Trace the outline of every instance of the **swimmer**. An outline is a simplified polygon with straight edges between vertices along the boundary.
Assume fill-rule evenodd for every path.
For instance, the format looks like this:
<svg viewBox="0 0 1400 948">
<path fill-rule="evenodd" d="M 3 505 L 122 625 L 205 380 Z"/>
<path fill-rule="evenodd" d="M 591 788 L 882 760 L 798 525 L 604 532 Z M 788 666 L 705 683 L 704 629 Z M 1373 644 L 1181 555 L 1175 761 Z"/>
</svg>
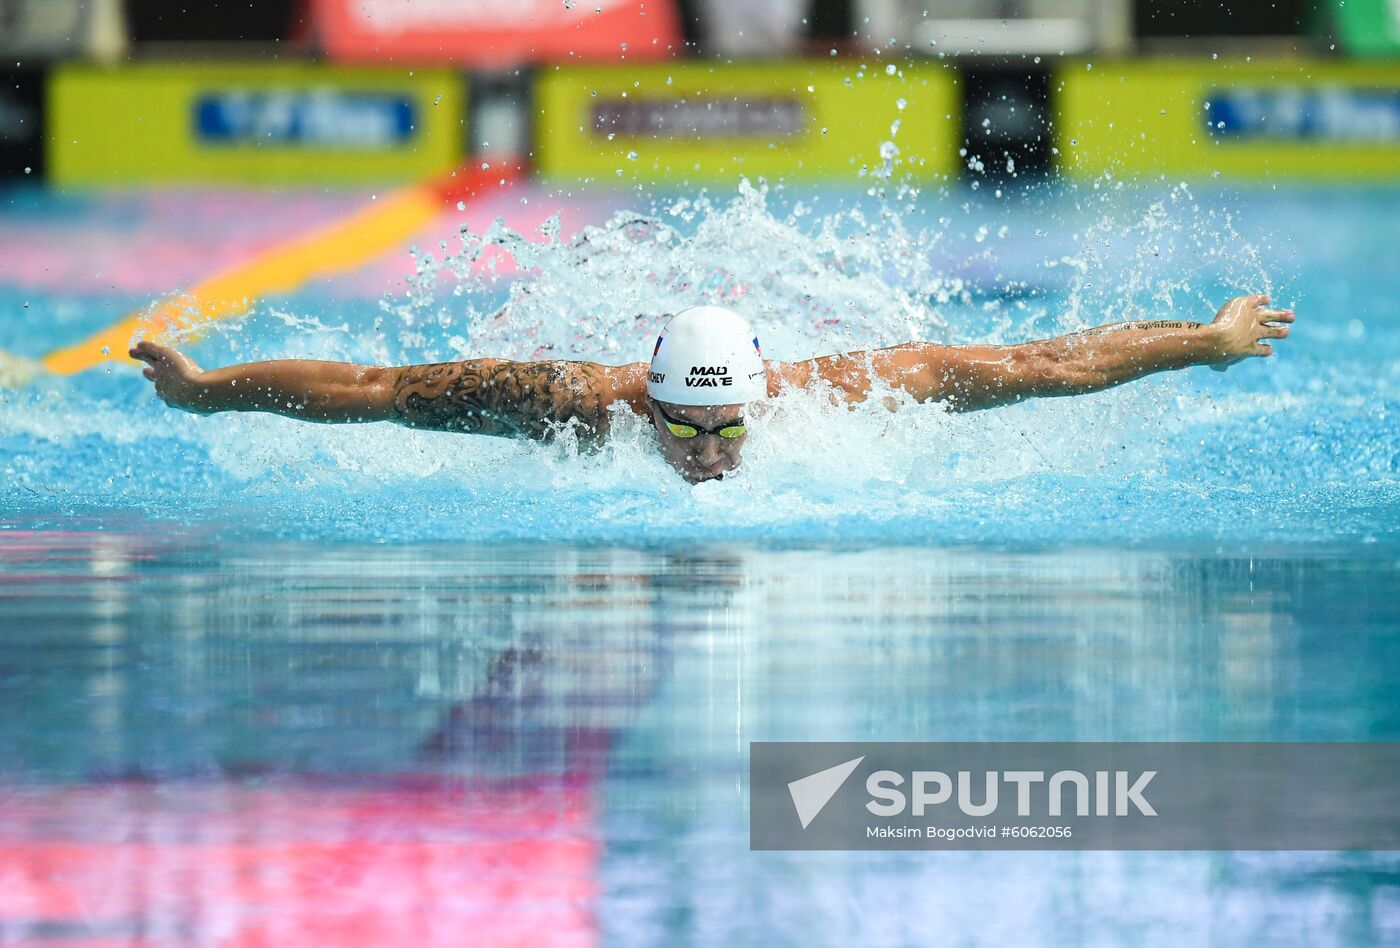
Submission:
<svg viewBox="0 0 1400 948">
<path fill-rule="evenodd" d="M 582 361 L 513 361 L 485 358 L 395 368 L 309 360 L 266 361 L 205 370 L 176 350 L 145 340 L 130 350 L 131 356 L 147 363 L 144 373 L 166 404 L 190 412 L 261 411 L 322 423 L 393 421 L 414 428 L 547 440 L 567 424 L 593 439 L 605 438 L 614 405 L 651 420 L 664 458 L 692 484 L 720 478 L 738 466 L 747 434 L 749 405 L 787 390 L 823 386 L 848 405 L 865 401 L 880 384 L 903 391 L 919 402 L 940 402 L 955 411 L 981 410 L 1034 398 L 1091 393 L 1158 372 L 1205 365 L 1220 369 L 1247 358 L 1272 356 L 1271 340 L 1285 338 L 1295 317 L 1290 310 L 1270 308 L 1267 295 L 1232 298 L 1209 323 L 1168 320 L 1116 323 L 1054 338 L 1013 345 L 947 345 L 919 342 L 790 362 L 764 361 L 758 338 L 740 315 L 713 305 L 683 310 L 665 323 L 649 362 L 614 366 Z"/>
</svg>

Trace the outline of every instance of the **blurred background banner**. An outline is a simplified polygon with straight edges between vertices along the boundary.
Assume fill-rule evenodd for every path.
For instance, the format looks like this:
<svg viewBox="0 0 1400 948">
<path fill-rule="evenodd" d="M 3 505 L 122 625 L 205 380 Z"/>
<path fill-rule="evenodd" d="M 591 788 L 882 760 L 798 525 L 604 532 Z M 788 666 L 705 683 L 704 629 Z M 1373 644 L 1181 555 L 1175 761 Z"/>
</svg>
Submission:
<svg viewBox="0 0 1400 948">
<path fill-rule="evenodd" d="M 560 59 L 602 60 L 663 58 L 676 54 L 681 44 L 680 23 L 675 4 L 667 0 L 418 0 L 311 0 L 314 30 L 331 58 L 344 61 L 408 61 L 494 67 Z"/>
<path fill-rule="evenodd" d="M 559 181 L 733 183 L 740 176 L 834 181 L 876 174 L 919 179 L 1115 174 L 1339 179 L 1400 177 L 1400 0 L 1282 0 L 1261 5 L 1196 0 L 662 0 L 212 0 L 0 0 L 0 174 L 69 183 L 387 184 L 431 178 L 460 161 L 513 165 Z"/>
<path fill-rule="evenodd" d="M 1394 178 L 1400 169 L 1400 63 L 1350 63 L 1317 60 L 1225 61 L 1171 61 L 1066 63 L 1060 66 L 1057 125 L 1060 166 L 1069 174 L 1082 176 L 1167 173 L 1173 176 L 1267 178 L 1273 176 L 1335 179 Z"/>
<path fill-rule="evenodd" d="M 615 180 L 729 182 L 741 175 L 814 179 L 854 179 L 863 172 L 907 173 L 920 180 L 957 171 L 957 85 L 953 74 L 933 64 L 856 70 L 845 64 L 811 62 L 720 64 L 689 62 L 649 66 L 579 67 L 542 71 L 536 83 L 536 163 L 545 177 Z"/>
<path fill-rule="evenodd" d="M 69 65 L 59 68 L 50 81 L 48 109 L 51 133 L 50 172 L 55 183 L 71 185 L 237 183 L 253 184 L 409 182 L 446 171 L 457 164 L 462 153 L 465 83 L 461 75 L 447 71 L 356 68 L 287 63 L 152 63 L 114 67 Z"/>
</svg>

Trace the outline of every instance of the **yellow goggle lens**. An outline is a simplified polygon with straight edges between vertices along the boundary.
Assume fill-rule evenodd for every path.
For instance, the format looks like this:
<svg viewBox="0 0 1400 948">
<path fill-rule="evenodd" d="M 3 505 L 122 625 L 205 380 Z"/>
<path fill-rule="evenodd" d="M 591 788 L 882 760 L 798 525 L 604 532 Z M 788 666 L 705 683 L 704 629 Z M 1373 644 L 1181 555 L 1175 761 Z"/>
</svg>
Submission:
<svg viewBox="0 0 1400 948">
<path fill-rule="evenodd" d="M 682 439 L 691 439 L 698 435 L 698 431 L 694 426 L 678 424 L 667 421 L 667 427 L 673 436 Z M 734 425 L 717 430 L 720 437 L 727 439 L 736 439 L 742 437 L 746 432 L 746 425 Z"/>
</svg>

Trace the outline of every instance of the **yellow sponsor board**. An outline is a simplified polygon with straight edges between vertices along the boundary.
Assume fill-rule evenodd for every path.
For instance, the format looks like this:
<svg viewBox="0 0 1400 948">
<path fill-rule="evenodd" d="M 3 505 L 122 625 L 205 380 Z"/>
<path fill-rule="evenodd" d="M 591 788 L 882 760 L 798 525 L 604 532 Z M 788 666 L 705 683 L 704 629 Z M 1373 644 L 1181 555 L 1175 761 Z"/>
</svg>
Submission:
<svg viewBox="0 0 1400 948">
<path fill-rule="evenodd" d="M 1057 133 L 1060 167 L 1076 176 L 1164 174 L 1184 177 L 1400 179 L 1400 63 L 1370 64 L 1292 60 L 1262 61 L 1161 61 L 1066 63 L 1056 74 Z"/>
<path fill-rule="evenodd" d="M 905 64 L 888 71 L 885 63 L 813 62 L 738 64 L 691 62 L 599 67 L 562 67 L 540 71 L 535 91 L 535 157 L 541 174 L 556 179 L 690 183 L 730 183 L 740 176 L 797 179 L 853 179 L 862 168 L 883 169 L 886 155 L 897 160 L 895 175 L 925 180 L 955 173 L 961 128 L 956 76 L 935 63 Z"/>
<path fill-rule="evenodd" d="M 145 64 L 115 67 L 71 66 L 59 69 L 51 79 L 48 100 L 50 174 L 59 185 L 188 184 L 351 184 L 418 180 L 453 167 L 462 155 L 465 82 L 451 71 L 361 69 L 302 64 L 203 64 Z"/>
</svg>

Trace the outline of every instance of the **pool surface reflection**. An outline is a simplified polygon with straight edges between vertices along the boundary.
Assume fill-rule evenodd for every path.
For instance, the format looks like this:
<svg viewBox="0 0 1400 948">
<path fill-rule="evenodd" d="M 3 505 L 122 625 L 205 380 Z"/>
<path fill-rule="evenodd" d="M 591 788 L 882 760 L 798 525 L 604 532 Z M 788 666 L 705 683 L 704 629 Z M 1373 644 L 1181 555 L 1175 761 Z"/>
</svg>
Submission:
<svg viewBox="0 0 1400 948">
<path fill-rule="evenodd" d="M 750 853 L 745 778 L 750 740 L 1400 740 L 1400 604 L 1396 551 L 1385 546 L 1234 551 L 710 548 L 698 551 L 451 544 L 404 546 L 221 542 L 92 524 L 89 531 L 0 531 L 0 943 L 164 944 L 765 943 L 1395 943 L 1400 937 L 1400 857 L 1389 853 Z"/>
</svg>

